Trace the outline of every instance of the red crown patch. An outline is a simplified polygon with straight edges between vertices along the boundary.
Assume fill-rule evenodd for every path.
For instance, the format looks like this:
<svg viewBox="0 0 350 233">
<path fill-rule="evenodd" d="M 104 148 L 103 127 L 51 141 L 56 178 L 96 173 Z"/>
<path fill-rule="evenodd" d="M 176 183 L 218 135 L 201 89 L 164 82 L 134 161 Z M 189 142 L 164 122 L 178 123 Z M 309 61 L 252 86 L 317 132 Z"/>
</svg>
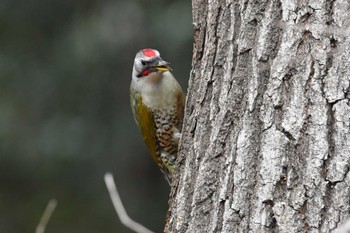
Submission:
<svg viewBox="0 0 350 233">
<path fill-rule="evenodd" d="M 143 49 L 142 52 L 144 56 L 148 57 L 152 57 L 156 56 L 156 52 L 152 49 L 148 48 L 147 49 Z"/>
</svg>

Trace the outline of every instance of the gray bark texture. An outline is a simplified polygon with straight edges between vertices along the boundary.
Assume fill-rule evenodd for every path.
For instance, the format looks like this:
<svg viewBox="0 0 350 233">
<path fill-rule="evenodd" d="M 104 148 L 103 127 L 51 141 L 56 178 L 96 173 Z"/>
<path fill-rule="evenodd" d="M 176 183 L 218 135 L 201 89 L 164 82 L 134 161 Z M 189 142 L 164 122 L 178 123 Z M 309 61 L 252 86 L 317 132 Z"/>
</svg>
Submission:
<svg viewBox="0 0 350 233">
<path fill-rule="evenodd" d="M 350 1 L 346 0 L 238 0 L 219 0 L 215 1 L 193 0 L 194 47 L 192 68 L 186 105 L 185 117 L 176 170 L 170 198 L 165 232 L 330 232 L 345 222 L 350 216 L 350 177 L 349 173 L 350 147 Z"/>
</svg>

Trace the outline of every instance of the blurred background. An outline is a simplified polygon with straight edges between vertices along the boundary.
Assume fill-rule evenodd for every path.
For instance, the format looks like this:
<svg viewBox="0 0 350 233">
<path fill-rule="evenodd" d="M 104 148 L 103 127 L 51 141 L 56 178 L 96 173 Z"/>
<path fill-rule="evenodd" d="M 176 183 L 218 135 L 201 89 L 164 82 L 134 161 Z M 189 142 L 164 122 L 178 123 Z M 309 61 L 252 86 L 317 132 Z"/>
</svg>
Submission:
<svg viewBox="0 0 350 233">
<path fill-rule="evenodd" d="M 1 0 L 0 7 L 0 233 L 15 233 L 34 232 L 47 203 L 52 198 L 57 199 L 58 205 L 47 227 L 46 233 L 132 232 L 120 224 L 112 205 L 103 180 L 104 172 L 111 171 L 114 175 L 121 197 L 130 216 L 155 232 L 162 232 L 168 205 L 167 201 L 170 188 L 149 155 L 133 119 L 129 104 L 129 87 L 134 56 L 138 50 L 147 47 L 159 49 L 163 59 L 170 62 L 175 76 L 186 91 L 191 64 L 193 31 L 191 23 L 191 2 L 187 0 L 65 0 Z"/>
</svg>

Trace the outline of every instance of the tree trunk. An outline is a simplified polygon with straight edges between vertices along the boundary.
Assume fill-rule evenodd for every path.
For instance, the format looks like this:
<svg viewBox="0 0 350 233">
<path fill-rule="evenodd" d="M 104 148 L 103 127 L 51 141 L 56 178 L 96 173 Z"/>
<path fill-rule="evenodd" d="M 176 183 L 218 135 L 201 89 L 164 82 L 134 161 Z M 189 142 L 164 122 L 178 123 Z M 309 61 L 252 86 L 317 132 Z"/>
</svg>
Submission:
<svg viewBox="0 0 350 233">
<path fill-rule="evenodd" d="M 350 177 L 349 173 L 350 147 L 350 26 L 350 3 L 346 0 L 314 0 L 306 1 L 286 0 L 282 1 L 270 0 L 213 1 L 193 0 L 193 19 L 195 34 L 193 61 L 186 106 L 185 116 L 177 168 L 169 201 L 170 205 L 165 230 L 169 232 L 330 232 L 350 217 Z"/>
</svg>

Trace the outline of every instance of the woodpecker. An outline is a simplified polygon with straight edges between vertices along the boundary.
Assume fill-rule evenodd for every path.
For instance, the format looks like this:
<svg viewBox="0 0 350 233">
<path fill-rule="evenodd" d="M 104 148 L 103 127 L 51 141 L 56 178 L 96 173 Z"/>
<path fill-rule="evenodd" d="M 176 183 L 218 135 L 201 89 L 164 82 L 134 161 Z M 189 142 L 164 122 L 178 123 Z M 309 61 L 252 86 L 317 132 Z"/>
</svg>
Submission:
<svg viewBox="0 0 350 233">
<path fill-rule="evenodd" d="M 154 49 L 146 48 L 138 52 L 135 57 L 130 88 L 130 96 L 131 106 L 134 118 L 139 128 L 145 142 L 152 157 L 164 175 L 169 184 L 171 184 L 171 180 L 178 149 L 178 143 L 180 138 L 181 132 L 184 108 L 185 95 L 180 85 L 171 73 L 171 69 L 168 62 L 164 61 L 160 56 L 160 53 Z"/>
</svg>

